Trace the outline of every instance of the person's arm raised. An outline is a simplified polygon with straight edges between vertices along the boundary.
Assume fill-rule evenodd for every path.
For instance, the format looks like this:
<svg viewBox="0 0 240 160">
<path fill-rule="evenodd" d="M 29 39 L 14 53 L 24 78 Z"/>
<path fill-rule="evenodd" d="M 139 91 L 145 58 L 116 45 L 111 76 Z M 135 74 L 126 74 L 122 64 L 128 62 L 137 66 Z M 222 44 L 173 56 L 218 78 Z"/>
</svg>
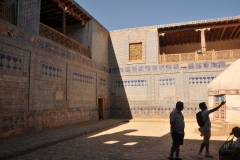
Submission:
<svg viewBox="0 0 240 160">
<path fill-rule="evenodd" d="M 220 108 L 220 107 L 226 103 L 226 101 L 222 102 L 220 102 L 222 103 L 218 106 L 208 111 L 211 113 L 214 112 Z"/>
</svg>

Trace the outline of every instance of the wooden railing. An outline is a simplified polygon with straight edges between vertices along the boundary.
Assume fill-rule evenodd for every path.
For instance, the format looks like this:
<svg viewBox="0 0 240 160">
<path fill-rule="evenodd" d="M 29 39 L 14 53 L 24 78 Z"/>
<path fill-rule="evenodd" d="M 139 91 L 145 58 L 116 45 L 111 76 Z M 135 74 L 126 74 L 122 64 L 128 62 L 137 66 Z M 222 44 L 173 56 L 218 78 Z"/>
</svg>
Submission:
<svg viewBox="0 0 240 160">
<path fill-rule="evenodd" d="M 164 54 L 160 55 L 160 63 L 164 63 L 181 62 L 194 61 L 211 60 L 218 60 L 235 59 L 239 59 L 240 57 L 240 49 L 236 49 L 238 50 L 232 50 L 212 51 L 208 51 L 202 54 L 192 53 L 173 54 Z"/>
<path fill-rule="evenodd" d="M 6 22 L 13 24 L 13 11 L 12 6 L 9 6 L 2 2 L 0 2 L 0 19 Z"/>
<path fill-rule="evenodd" d="M 58 31 L 42 23 L 40 23 L 40 34 L 41 36 L 46 38 L 63 46 L 70 49 L 71 50 L 75 51 L 87 57 L 91 58 L 91 56 L 89 48 L 86 47 L 81 44 L 73 39 Z"/>
</svg>

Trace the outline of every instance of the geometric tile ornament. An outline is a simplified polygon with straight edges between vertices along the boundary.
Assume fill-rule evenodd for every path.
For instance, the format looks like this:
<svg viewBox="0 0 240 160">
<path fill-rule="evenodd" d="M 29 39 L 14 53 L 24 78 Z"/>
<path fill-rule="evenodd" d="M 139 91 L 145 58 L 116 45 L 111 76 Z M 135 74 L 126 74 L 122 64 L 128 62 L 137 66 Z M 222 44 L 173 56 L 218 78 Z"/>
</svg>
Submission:
<svg viewBox="0 0 240 160">
<path fill-rule="evenodd" d="M 211 76 L 202 76 L 200 77 L 189 77 L 189 84 L 191 85 L 195 85 L 208 84 L 215 78 L 217 77 Z"/>
<path fill-rule="evenodd" d="M 94 70 L 98 70 L 103 71 L 107 73 L 109 69 L 108 68 L 107 64 L 102 64 L 104 63 L 91 59 L 90 59 L 66 48 L 54 43 L 55 42 L 51 42 L 44 38 L 33 35 L 20 29 L 13 26 L 9 26 L 4 24 L 0 22 L 0 35 L 4 37 L 0 40 L 1 41 L 10 44 L 14 45 L 20 48 L 24 47 L 25 50 L 30 50 L 46 56 L 50 56 L 52 58 L 56 58 L 59 60 L 65 61 L 74 62 L 78 65 L 83 65 L 83 66 L 92 68 Z M 100 54 L 109 54 L 106 52 L 102 53 Z M 78 63 L 81 62 L 80 64 Z"/>
<path fill-rule="evenodd" d="M 0 110 L 26 110 L 28 107 L 28 97 L 29 91 L 28 93 L 29 83 L 29 70 L 28 72 L 29 64 L 29 52 L 15 47 L 4 44 L 1 43 L 0 48 L 0 91 L 0 102 L 1 102 L 0 106 Z"/>
<path fill-rule="evenodd" d="M 145 50 L 146 50 L 146 53 L 144 54 L 148 55 L 146 57 L 146 63 L 152 64 L 154 63 L 158 63 L 158 37 L 159 39 L 158 34 L 157 28 L 153 29 L 146 30 L 146 46 L 147 46 Z"/>
<path fill-rule="evenodd" d="M 18 25 L 16 25 L 22 29 L 23 29 L 36 35 L 40 34 L 39 33 L 39 19 L 40 13 L 39 15 L 40 9 L 40 5 L 41 1 L 39 0 L 22 0 L 20 1 L 19 2 L 19 15 L 21 16 L 18 16 Z"/>
</svg>

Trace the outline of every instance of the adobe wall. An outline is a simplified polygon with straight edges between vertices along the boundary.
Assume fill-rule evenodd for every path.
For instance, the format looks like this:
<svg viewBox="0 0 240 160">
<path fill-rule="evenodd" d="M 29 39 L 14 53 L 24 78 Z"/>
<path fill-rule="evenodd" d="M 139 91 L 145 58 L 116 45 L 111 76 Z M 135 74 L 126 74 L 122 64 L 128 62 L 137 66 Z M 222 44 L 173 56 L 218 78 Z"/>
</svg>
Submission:
<svg viewBox="0 0 240 160">
<path fill-rule="evenodd" d="M 208 101 L 207 88 L 208 84 L 226 68 L 229 66 L 229 62 L 225 60 L 219 60 L 192 62 L 171 63 L 165 64 L 158 64 L 158 41 L 158 37 L 157 28 L 153 28 L 149 29 L 145 28 L 128 29 L 110 32 L 111 41 L 112 47 L 110 51 L 110 71 L 111 69 L 110 75 L 111 83 L 110 87 L 111 101 L 111 117 L 128 117 L 135 118 L 135 117 L 168 118 L 170 113 L 175 106 L 176 102 L 180 100 L 185 103 L 185 108 L 183 112 L 186 118 L 195 118 L 195 115 L 199 110 L 198 106 L 199 102 Z M 129 42 L 142 42 L 143 52 L 143 59 L 141 63 L 134 63 L 129 61 Z M 179 49 L 177 53 L 182 53 Z"/>
<path fill-rule="evenodd" d="M 39 12 L 39 1 L 34 0 L 32 1 L 21 1 L 19 6 L 33 9 L 28 12 L 23 11 L 24 9 L 20 8 L 21 15 L 18 20 L 20 28 L 0 21 L 0 86 L 1 90 L 0 95 L 0 137 L 4 137 L 13 135 L 36 131 L 51 127 L 64 125 L 93 120 L 98 120 L 98 98 L 104 98 L 104 117 L 107 119 L 110 115 L 108 85 L 109 81 L 108 66 L 108 60 L 103 58 L 108 58 L 108 53 L 106 49 L 108 45 L 107 31 L 95 22 L 91 22 L 94 33 L 90 39 L 94 39 L 92 45 L 92 60 L 80 54 L 63 47 L 38 35 L 38 28 L 39 24 L 35 16 L 31 15 L 33 11 Z M 96 50 L 99 47 L 98 40 L 103 49 Z M 30 24 L 25 23 L 26 19 Z M 95 29 L 97 25 L 99 29 Z"/>
</svg>

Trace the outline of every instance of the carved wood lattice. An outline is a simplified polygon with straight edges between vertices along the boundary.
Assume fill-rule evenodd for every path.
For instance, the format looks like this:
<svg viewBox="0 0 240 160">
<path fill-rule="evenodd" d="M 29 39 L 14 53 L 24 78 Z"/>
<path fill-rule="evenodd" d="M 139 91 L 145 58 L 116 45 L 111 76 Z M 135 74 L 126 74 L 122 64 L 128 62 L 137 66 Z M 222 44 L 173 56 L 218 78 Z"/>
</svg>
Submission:
<svg viewBox="0 0 240 160">
<path fill-rule="evenodd" d="M 233 50 L 233 58 L 235 59 L 239 59 L 240 57 L 240 50 Z"/>
<path fill-rule="evenodd" d="M 214 53 L 216 54 L 215 55 L 216 59 L 231 59 L 231 51 L 218 51 Z"/>
<path fill-rule="evenodd" d="M 63 34 L 49 27 L 48 26 L 41 23 L 40 24 L 40 35 L 59 44 L 70 49 L 79 53 L 90 58 L 90 51 L 89 49 L 78 42 Z"/>
<path fill-rule="evenodd" d="M 213 59 L 212 56 L 212 52 L 207 52 L 203 54 L 198 54 L 198 60 L 212 60 Z"/>
<path fill-rule="evenodd" d="M 136 43 L 132 44 L 129 44 L 129 53 L 130 61 L 142 60 L 142 43 Z"/>
<path fill-rule="evenodd" d="M 180 54 L 175 54 L 171 55 L 166 55 L 166 62 L 179 62 L 180 60 Z"/>
<path fill-rule="evenodd" d="M 185 54 L 182 54 L 181 57 L 181 61 L 195 61 L 195 53 L 189 53 Z"/>
</svg>

